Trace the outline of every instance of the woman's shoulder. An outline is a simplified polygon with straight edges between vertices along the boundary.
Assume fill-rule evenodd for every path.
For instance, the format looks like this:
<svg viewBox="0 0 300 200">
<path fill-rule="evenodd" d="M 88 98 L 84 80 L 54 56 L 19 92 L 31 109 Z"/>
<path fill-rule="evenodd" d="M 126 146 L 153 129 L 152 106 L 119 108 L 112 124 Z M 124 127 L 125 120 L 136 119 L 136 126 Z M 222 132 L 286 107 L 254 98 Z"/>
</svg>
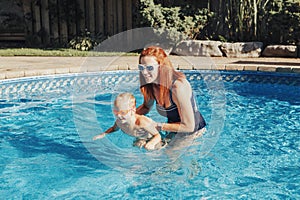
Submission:
<svg viewBox="0 0 300 200">
<path fill-rule="evenodd" d="M 179 78 L 175 80 L 172 86 L 172 91 L 183 90 L 185 90 L 191 88 L 190 84 L 189 83 L 186 78 Z"/>
</svg>

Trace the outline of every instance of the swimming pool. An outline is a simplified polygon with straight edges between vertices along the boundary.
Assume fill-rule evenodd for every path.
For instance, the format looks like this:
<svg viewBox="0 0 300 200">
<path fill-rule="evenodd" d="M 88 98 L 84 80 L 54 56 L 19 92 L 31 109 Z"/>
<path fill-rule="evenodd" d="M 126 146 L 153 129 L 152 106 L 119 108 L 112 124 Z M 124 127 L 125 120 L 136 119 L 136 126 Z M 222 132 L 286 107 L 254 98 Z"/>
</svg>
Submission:
<svg viewBox="0 0 300 200">
<path fill-rule="evenodd" d="M 300 199 L 300 144 L 299 140 L 300 114 L 300 76 L 295 74 L 199 71 L 184 71 L 190 81 L 195 92 L 198 105 L 208 124 L 208 130 L 204 137 L 198 139 L 193 147 L 184 151 L 179 155 L 176 163 L 170 163 L 163 152 L 148 152 L 132 147 L 132 139 L 118 131 L 100 141 L 92 141 L 93 136 L 109 127 L 115 121 L 111 111 L 111 100 L 121 91 L 132 91 L 137 99 L 137 105 L 143 101 L 138 89 L 138 73 L 133 71 L 78 74 L 17 79 L 0 82 L 0 127 L 1 147 L 0 151 L 1 167 L 0 196 L 9 199 L 174 199 Z M 148 115 L 158 121 L 163 120 L 153 111 Z"/>
</svg>

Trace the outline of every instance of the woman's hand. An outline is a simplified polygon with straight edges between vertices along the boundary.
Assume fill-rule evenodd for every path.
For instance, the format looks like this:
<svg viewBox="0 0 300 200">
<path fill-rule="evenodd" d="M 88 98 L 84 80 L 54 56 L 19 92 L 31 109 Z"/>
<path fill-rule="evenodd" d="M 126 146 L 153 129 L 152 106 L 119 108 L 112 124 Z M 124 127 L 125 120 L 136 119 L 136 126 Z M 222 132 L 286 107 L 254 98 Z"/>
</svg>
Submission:
<svg viewBox="0 0 300 200">
<path fill-rule="evenodd" d="M 157 122 L 159 123 L 155 123 L 155 126 L 158 131 L 163 131 L 163 127 L 164 123 L 163 123 Z"/>
</svg>

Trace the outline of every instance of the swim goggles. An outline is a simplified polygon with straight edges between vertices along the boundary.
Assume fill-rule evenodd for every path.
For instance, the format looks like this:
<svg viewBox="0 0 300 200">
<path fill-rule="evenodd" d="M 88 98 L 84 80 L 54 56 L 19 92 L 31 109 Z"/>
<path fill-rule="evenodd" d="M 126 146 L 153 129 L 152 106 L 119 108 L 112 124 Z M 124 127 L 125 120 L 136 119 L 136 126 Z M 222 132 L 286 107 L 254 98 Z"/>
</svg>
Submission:
<svg viewBox="0 0 300 200">
<path fill-rule="evenodd" d="M 117 115 L 115 116 L 119 115 L 124 116 L 128 114 L 130 110 L 131 111 L 133 109 L 129 109 L 127 110 L 118 110 L 120 111 L 116 110 L 113 110 L 114 115 Z"/>
<path fill-rule="evenodd" d="M 145 65 L 139 64 L 138 67 L 139 70 L 142 71 L 146 69 L 148 71 L 153 71 L 154 70 L 154 66 L 159 66 L 159 64 L 155 64 L 146 66 Z"/>
</svg>

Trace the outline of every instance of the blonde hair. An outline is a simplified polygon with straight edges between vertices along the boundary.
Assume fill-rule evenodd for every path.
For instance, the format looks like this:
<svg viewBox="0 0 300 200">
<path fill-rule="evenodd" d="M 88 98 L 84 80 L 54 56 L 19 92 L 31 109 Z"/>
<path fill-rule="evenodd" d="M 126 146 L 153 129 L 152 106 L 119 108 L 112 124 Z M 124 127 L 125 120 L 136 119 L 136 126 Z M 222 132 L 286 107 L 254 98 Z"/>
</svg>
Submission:
<svg viewBox="0 0 300 200">
<path fill-rule="evenodd" d="M 139 63 L 141 63 L 141 58 L 147 56 L 151 56 L 155 57 L 160 67 L 159 70 L 159 95 L 156 100 L 157 100 L 160 105 L 163 105 L 164 100 L 170 97 L 169 96 L 170 89 L 174 81 L 175 80 L 179 78 L 185 78 L 185 76 L 182 72 L 176 71 L 173 67 L 171 62 L 167 55 L 163 49 L 157 46 L 151 46 L 142 51 L 139 57 Z M 154 99 L 153 83 L 148 84 L 146 84 L 146 82 L 143 76 L 140 71 L 140 88 L 145 100 Z"/>
<path fill-rule="evenodd" d="M 117 103 L 121 103 L 123 104 L 127 102 L 128 102 L 128 104 L 130 108 L 135 108 L 136 106 L 136 100 L 134 96 L 133 95 L 133 94 L 127 92 L 125 93 L 120 93 L 116 98 L 114 102 L 115 107 Z"/>
</svg>

